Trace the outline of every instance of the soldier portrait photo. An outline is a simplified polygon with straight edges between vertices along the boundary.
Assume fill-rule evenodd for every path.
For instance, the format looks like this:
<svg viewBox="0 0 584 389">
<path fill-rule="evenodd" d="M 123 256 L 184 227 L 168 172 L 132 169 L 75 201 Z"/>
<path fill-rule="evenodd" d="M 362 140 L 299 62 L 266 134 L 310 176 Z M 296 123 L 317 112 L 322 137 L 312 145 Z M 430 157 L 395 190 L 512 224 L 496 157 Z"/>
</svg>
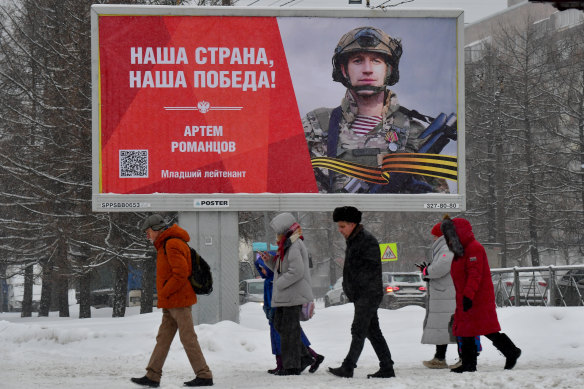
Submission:
<svg viewBox="0 0 584 389">
<path fill-rule="evenodd" d="M 300 28 L 297 21 L 294 29 L 297 35 L 294 42 L 286 40 L 286 24 L 279 21 L 286 50 L 305 54 L 287 56 L 307 144 L 319 193 L 457 193 L 457 114 L 456 26 L 452 20 L 397 18 L 343 20 L 325 26 L 308 23 Z M 303 31 L 304 40 L 298 38 L 298 31 Z"/>
</svg>

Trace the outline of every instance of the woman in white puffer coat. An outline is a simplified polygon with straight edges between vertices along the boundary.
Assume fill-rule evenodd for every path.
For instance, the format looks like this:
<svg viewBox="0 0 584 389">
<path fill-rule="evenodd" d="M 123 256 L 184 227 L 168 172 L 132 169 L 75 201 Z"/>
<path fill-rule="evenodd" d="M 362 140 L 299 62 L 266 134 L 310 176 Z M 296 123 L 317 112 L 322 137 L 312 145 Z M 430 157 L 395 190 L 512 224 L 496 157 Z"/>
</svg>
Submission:
<svg viewBox="0 0 584 389">
<path fill-rule="evenodd" d="M 456 295 L 454 285 L 450 273 L 451 264 L 454 254 L 449 250 L 440 228 L 441 223 L 437 223 L 432 229 L 435 240 L 432 247 L 432 261 L 429 265 L 423 264 L 419 266 L 424 278 L 428 283 L 428 295 L 426 307 L 426 314 L 423 326 L 422 344 L 436 344 L 436 352 L 434 358 L 428 361 L 423 361 L 424 366 L 431 368 L 449 368 L 445 360 L 447 344 L 457 342 L 450 337 L 448 326 L 456 307 Z"/>
</svg>

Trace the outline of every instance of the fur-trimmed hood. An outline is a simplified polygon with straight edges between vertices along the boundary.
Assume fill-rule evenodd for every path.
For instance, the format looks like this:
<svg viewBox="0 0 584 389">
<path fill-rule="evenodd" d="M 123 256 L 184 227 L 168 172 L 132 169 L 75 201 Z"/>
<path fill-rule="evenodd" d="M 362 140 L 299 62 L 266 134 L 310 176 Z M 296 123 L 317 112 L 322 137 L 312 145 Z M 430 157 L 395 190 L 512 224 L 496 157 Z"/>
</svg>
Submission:
<svg viewBox="0 0 584 389">
<path fill-rule="evenodd" d="M 469 221 L 463 218 L 455 218 L 451 221 L 453 221 L 459 239 L 462 246 L 466 248 L 473 240 L 475 240 L 474 234 L 472 230 L 472 227 Z"/>
<path fill-rule="evenodd" d="M 474 236 L 472 232 L 472 228 L 470 224 L 466 219 L 460 218 L 451 219 L 447 217 L 442 222 L 440 227 L 449 248 L 455 255 L 457 257 L 462 257 L 464 254 L 464 247 L 466 247 L 470 241 L 474 240 Z"/>
</svg>

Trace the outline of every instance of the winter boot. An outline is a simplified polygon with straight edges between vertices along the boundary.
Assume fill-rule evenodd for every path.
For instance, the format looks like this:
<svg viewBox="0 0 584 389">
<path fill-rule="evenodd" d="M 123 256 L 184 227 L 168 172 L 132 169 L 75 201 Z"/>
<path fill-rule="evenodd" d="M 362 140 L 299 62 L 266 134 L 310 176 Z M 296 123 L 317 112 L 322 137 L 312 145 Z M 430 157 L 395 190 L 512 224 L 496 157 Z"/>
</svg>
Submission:
<svg viewBox="0 0 584 389">
<path fill-rule="evenodd" d="M 390 364 L 385 366 L 381 366 L 379 370 L 376 372 L 372 374 L 368 374 L 367 376 L 368 380 L 370 378 L 390 378 L 395 377 L 395 373 L 392 364 Z"/>
<path fill-rule="evenodd" d="M 354 368 L 349 366 L 344 363 L 339 367 L 337 368 L 329 368 L 328 372 L 336 376 L 345 378 L 349 378 L 353 377 L 353 372 Z"/>
<path fill-rule="evenodd" d="M 310 366 L 315 362 L 315 358 L 308 354 L 309 355 L 303 356 L 301 358 L 301 365 L 300 370 L 301 372 L 305 370 L 308 366 Z"/>
<path fill-rule="evenodd" d="M 274 374 L 280 370 L 282 369 L 282 360 L 280 355 L 276 355 L 276 362 L 277 364 L 275 368 L 267 371 L 270 374 Z"/>
<path fill-rule="evenodd" d="M 310 373 L 313 373 L 317 371 L 320 365 L 323 361 L 324 360 L 324 356 L 319 354 L 317 354 L 314 362 L 311 366 L 309 370 Z"/>
<path fill-rule="evenodd" d="M 139 385 L 150 387 L 159 387 L 159 382 L 150 379 L 146 376 L 144 376 L 140 378 L 131 378 L 131 381 Z"/>
<path fill-rule="evenodd" d="M 513 368 L 516 364 L 517 360 L 521 354 L 521 349 L 517 348 L 511 340 L 507 335 L 502 333 L 498 333 L 498 335 L 492 339 L 493 345 L 506 357 L 506 361 L 504 369 L 509 370 Z"/>
<path fill-rule="evenodd" d="M 461 366 L 449 370 L 456 373 L 471 372 L 476 372 L 477 356 L 476 347 L 474 337 L 463 337 L 462 346 L 462 362 Z"/>
<path fill-rule="evenodd" d="M 433 369 L 441 369 L 448 368 L 448 366 L 444 359 L 439 359 L 435 357 L 431 360 L 427 361 L 423 361 L 423 365 L 428 368 Z"/>
<path fill-rule="evenodd" d="M 189 387 L 211 386 L 213 386 L 213 379 L 211 378 L 202 378 L 196 377 L 196 378 L 190 381 L 184 382 L 184 386 Z"/>
</svg>

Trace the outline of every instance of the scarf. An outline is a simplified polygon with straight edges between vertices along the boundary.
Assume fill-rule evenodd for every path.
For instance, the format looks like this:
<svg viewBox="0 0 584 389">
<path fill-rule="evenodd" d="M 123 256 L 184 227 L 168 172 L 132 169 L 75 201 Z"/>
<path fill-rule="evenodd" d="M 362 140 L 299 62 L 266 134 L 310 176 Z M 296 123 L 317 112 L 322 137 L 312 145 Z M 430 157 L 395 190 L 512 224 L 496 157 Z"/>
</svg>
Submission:
<svg viewBox="0 0 584 389">
<path fill-rule="evenodd" d="M 301 227 L 298 223 L 294 223 L 282 236 L 277 242 L 278 248 L 277 261 L 278 259 L 282 263 L 285 253 L 292 244 L 298 239 L 304 240 L 302 233 Z"/>
</svg>

